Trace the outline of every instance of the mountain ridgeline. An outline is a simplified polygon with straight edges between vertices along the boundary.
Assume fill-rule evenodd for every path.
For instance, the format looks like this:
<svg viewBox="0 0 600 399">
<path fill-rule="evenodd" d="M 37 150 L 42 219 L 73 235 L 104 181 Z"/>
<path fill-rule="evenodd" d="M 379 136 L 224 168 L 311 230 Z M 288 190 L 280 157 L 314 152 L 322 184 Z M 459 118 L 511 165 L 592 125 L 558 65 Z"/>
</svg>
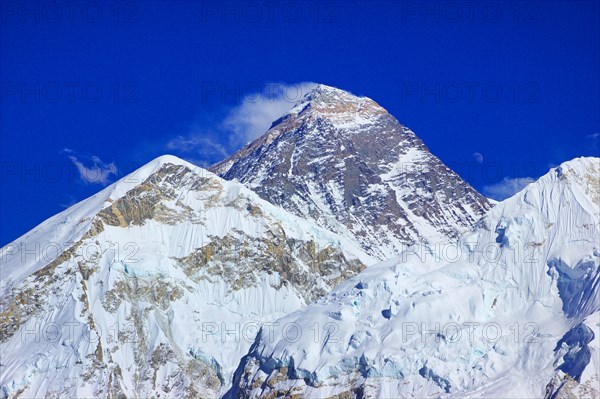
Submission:
<svg viewBox="0 0 600 399">
<path fill-rule="evenodd" d="M 491 207 L 490 202 L 434 156 L 417 136 L 371 99 L 355 96 L 347 92 L 324 85 L 318 85 L 310 91 L 288 112 L 272 124 L 266 134 L 252 142 L 236 153 L 212 167 L 212 171 L 229 180 L 235 179 L 245 184 L 264 199 L 302 217 L 343 235 L 356 237 L 364 250 L 382 260 L 399 253 L 409 245 L 416 243 L 441 243 L 454 241 L 477 221 Z"/>
<path fill-rule="evenodd" d="M 583 157 L 560 165 L 513 197 L 492 206 L 490 202 L 428 151 L 422 140 L 372 100 L 324 85 L 315 85 L 260 137 L 207 170 L 173 156 L 162 156 L 44 222 L 0 250 L 0 398 L 61 397 L 187 397 L 191 398 L 326 397 L 350 398 L 385 397 L 598 397 L 600 306 L 600 159 Z M 419 253 L 404 250 L 412 244 L 442 244 L 456 252 L 451 260 L 434 250 Z"/>
</svg>

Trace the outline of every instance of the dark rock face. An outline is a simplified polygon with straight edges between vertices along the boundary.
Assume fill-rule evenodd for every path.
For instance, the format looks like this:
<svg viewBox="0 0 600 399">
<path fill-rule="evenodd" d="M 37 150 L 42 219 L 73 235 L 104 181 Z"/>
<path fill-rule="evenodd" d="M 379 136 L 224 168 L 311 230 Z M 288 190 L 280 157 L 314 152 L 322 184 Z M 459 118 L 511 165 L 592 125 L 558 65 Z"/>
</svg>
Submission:
<svg viewBox="0 0 600 399">
<path fill-rule="evenodd" d="M 593 341 L 594 337 L 593 331 L 583 323 L 579 323 L 568 332 L 563 337 L 557 344 L 554 352 L 566 351 L 563 357 L 563 362 L 557 368 L 570 376 L 580 383 L 582 374 L 591 359 L 591 352 L 588 344 Z"/>
<path fill-rule="evenodd" d="M 341 90 L 321 85 L 311 91 L 283 117 L 273 123 L 268 132 L 225 160 L 213 166 L 212 171 L 227 179 L 237 179 L 256 191 L 261 197 L 298 215 L 315 221 L 322 226 L 339 233 L 353 235 L 368 252 L 383 259 L 398 252 L 405 246 L 420 242 L 432 244 L 456 239 L 462 231 L 474 224 L 485 211 L 491 207 L 488 201 L 431 153 L 419 138 L 409 129 L 403 126 L 383 108 L 368 98 L 359 98 Z"/>
</svg>

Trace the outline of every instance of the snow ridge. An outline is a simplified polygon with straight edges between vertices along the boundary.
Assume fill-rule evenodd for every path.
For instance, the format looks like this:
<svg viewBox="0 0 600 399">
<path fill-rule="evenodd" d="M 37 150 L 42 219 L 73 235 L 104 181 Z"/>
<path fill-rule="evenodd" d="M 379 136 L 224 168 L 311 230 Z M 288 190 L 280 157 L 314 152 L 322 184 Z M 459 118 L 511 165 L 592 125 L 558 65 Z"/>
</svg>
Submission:
<svg viewBox="0 0 600 399">
<path fill-rule="evenodd" d="M 280 320 L 275 331 L 261 331 L 256 344 L 237 370 L 231 395 L 246 397 L 277 396 L 284 392 L 302 397 L 326 397 L 337 395 L 384 397 L 557 397 L 575 391 L 583 398 L 597 396 L 600 350 L 597 344 L 600 333 L 600 255 L 598 246 L 600 241 L 599 186 L 600 158 L 580 158 L 560 165 L 513 197 L 497 204 L 456 247 L 448 247 L 444 257 L 436 257 L 416 247 L 408 253 L 371 267 L 341 285 L 326 297 Z M 282 325 L 315 326 L 292 340 Z M 320 329 L 321 336 L 313 334 L 314 327 Z"/>
</svg>

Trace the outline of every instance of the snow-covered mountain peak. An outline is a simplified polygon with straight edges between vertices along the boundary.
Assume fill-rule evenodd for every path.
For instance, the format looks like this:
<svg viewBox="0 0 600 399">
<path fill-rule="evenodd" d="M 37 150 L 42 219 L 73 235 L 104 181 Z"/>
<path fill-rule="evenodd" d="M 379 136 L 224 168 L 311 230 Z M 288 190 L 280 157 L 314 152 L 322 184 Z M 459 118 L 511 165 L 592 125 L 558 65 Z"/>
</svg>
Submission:
<svg viewBox="0 0 600 399">
<path fill-rule="evenodd" d="M 345 90 L 322 84 L 317 84 L 308 90 L 297 104 L 302 104 L 311 103 L 316 106 L 319 105 L 331 105 L 343 103 L 350 104 L 350 103 L 359 104 L 369 103 L 372 104 L 376 104 L 373 100 L 367 97 L 355 95 Z"/>
<path fill-rule="evenodd" d="M 381 259 L 400 252 L 403 246 L 418 241 L 440 242 L 455 239 L 490 207 L 489 202 L 432 154 L 417 136 L 371 99 L 355 96 L 342 90 L 323 85 L 318 85 L 311 90 L 286 114 L 274 122 L 267 132 L 225 160 L 213 166 L 211 170 L 226 179 L 236 179 L 245 184 L 267 200 L 342 235 L 356 237 L 365 250 Z"/>
<path fill-rule="evenodd" d="M 323 104 L 328 103 L 330 104 L 344 102 L 353 102 L 358 103 L 367 100 L 371 100 L 365 97 L 355 95 L 347 91 L 323 84 L 315 84 L 309 87 L 297 104 L 305 104 L 311 102 L 315 104 Z"/>
<path fill-rule="evenodd" d="M 150 161 L 134 171 L 120 179 L 106 188 L 100 193 L 110 192 L 109 199 L 114 200 L 119 198 L 138 185 L 142 183 L 167 165 L 173 165 L 186 168 L 197 173 L 202 176 L 211 177 L 216 177 L 214 174 L 176 156 L 166 154 L 158 157 Z"/>
<path fill-rule="evenodd" d="M 352 238 L 343 237 L 291 214 L 265 200 L 238 182 L 225 180 L 212 173 L 173 156 L 162 156 L 136 170 L 95 195 L 67 209 L 0 250 L 2 279 L 0 287 L 0 350 L 2 354 L 0 396 L 92 397 L 127 396 L 166 396 L 217 397 L 230 382 L 233 369 L 252 342 L 256 326 L 289 313 L 327 293 L 336 285 L 362 270 L 375 260 L 360 250 Z M 49 322 L 60 330 L 58 340 L 28 339 L 28 332 L 46 328 Z M 240 325 L 249 327 L 244 339 L 232 337 L 225 331 Z"/>
<path fill-rule="evenodd" d="M 176 156 L 169 154 L 164 154 L 152 160 L 140 168 L 150 167 L 152 165 L 161 166 L 167 163 L 191 167 L 196 167 L 196 166 L 187 161 L 184 160 Z"/>
<path fill-rule="evenodd" d="M 542 176 L 538 182 L 541 183 L 550 179 L 563 181 L 568 180 L 574 183 L 586 185 L 590 190 L 594 184 L 598 179 L 598 170 L 600 169 L 599 158 L 595 157 L 579 157 L 568 161 L 566 161 L 551 169 L 554 173 L 549 173 L 546 175 Z"/>
<path fill-rule="evenodd" d="M 272 127 L 275 127 L 279 121 L 283 121 L 291 118 L 300 118 L 306 120 L 311 119 L 326 119 L 331 123 L 338 127 L 372 124 L 377 122 L 378 117 L 387 114 L 387 111 L 370 98 L 356 96 L 346 91 L 322 84 L 318 84 L 309 90 L 284 116 L 274 123 Z"/>
<path fill-rule="evenodd" d="M 581 157 L 563 163 L 559 166 L 553 169 L 555 173 L 551 176 L 556 180 L 572 184 L 579 185 L 596 206 L 600 208 L 600 159 L 593 157 Z M 600 212 L 597 208 L 596 212 Z"/>
<path fill-rule="evenodd" d="M 543 213 L 550 223 L 566 204 L 570 212 L 581 217 L 587 218 L 600 217 L 600 158 L 590 157 L 580 157 L 563 163 L 553 168 L 547 173 L 512 197 L 497 204 L 488 215 L 488 219 L 492 215 L 507 219 L 511 214 L 522 212 L 526 209 L 534 208 Z M 563 226 L 561 234 L 568 234 L 581 226 L 573 225 L 574 220 Z"/>
<path fill-rule="evenodd" d="M 200 170 L 201 168 L 174 155 L 164 154 L 148 162 L 130 174 L 115 183 L 120 184 L 131 180 L 131 177 L 135 176 L 137 181 L 141 181 L 148 178 L 166 164 L 170 164 L 185 167 L 191 170 Z"/>
</svg>

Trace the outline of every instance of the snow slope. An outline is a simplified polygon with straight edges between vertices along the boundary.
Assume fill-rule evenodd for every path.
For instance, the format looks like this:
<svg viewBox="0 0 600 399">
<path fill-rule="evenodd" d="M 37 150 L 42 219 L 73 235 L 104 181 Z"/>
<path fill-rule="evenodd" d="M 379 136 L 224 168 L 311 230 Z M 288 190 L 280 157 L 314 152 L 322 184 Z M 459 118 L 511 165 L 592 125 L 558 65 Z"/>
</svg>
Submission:
<svg viewBox="0 0 600 399">
<path fill-rule="evenodd" d="M 252 342 L 260 324 L 288 314 L 326 293 L 334 286 L 360 271 L 373 260 L 351 241 L 299 218 L 263 200 L 239 183 L 226 181 L 211 173 L 172 156 L 162 156 L 93 196 L 49 219 L 25 235 L 1 249 L 0 333 L 0 397 L 104 397 L 124 394 L 128 397 L 170 396 L 217 397 L 229 386 L 233 370 Z"/>
<path fill-rule="evenodd" d="M 313 304 L 279 320 L 270 328 L 263 327 L 251 349 L 236 371 L 231 397 L 330 397 L 495 397 L 599 397 L 600 337 L 600 158 L 580 158 L 562 164 L 513 197 L 499 203 L 455 246 L 449 245 L 434 256 L 418 246 L 398 257 L 368 268 Z"/>
</svg>

